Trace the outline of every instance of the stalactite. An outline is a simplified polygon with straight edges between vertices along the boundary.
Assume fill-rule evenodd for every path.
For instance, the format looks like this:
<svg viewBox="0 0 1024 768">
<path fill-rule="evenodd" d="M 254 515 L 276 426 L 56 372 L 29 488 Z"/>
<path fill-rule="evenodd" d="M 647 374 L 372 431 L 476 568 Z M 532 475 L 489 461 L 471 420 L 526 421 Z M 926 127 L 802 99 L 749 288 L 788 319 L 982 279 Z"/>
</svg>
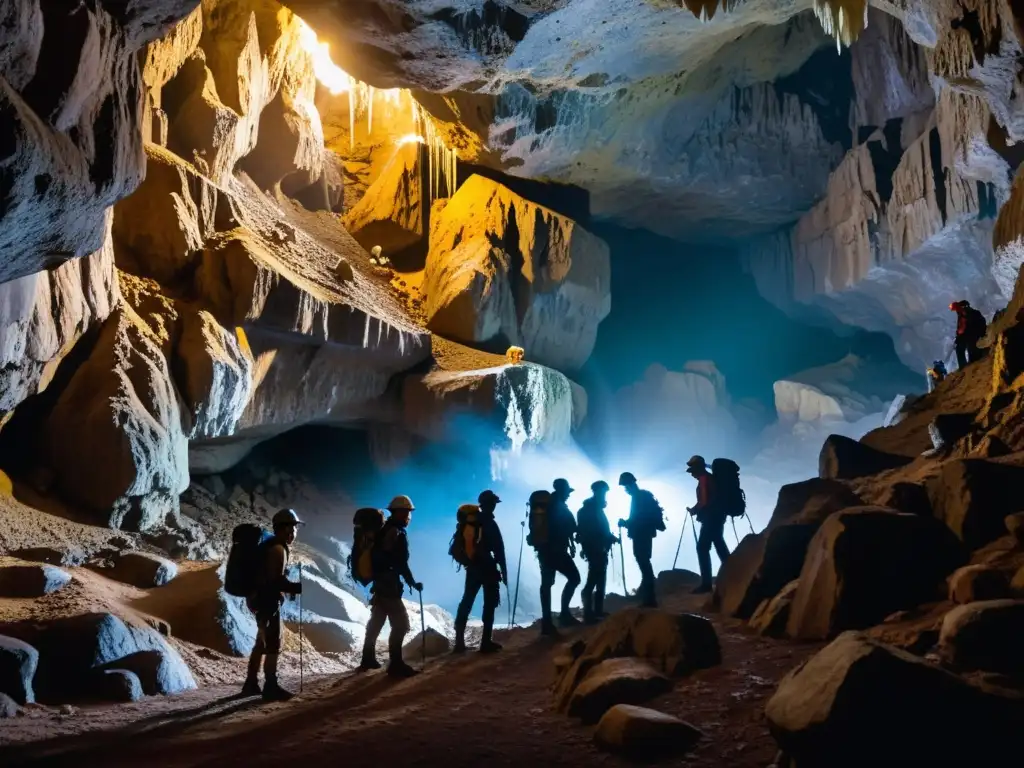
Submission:
<svg viewBox="0 0 1024 768">
<path fill-rule="evenodd" d="M 836 38 L 838 50 L 843 45 L 851 45 L 868 25 L 868 0 L 814 0 L 814 11 L 825 31 Z M 742 6 L 745 0 L 681 0 L 682 4 L 702 22 L 707 22 L 714 18 L 716 12 L 720 10 L 727 13 Z"/>
</svg>

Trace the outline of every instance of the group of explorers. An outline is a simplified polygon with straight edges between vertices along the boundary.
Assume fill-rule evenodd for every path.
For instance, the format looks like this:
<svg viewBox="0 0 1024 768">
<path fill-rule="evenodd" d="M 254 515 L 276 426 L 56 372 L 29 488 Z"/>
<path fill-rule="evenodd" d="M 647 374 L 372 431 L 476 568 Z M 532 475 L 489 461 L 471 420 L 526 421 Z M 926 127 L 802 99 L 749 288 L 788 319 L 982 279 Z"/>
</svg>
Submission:
<svg viewBox="0 0 1024 768">
<path fill-rule="evenodd" d="M 642 580 L 636 595 L 643 607 L 657 607 L 652 559 L 653 539 L 666 529 L 662 508 L 651 492 L 640 488 L 633 473 L 623 472 L 618 483 L 631 498 L 629 517 L 618 521 L 619 535 L 613 534 L 606 514 L 608 483 L 600 479 L 591 485 L 592 494 L 574 516 L 567 503 L 574 490 L 564 478 L 555 480 L 551 491 L 539 490 L 529 496 L 525 542 L 536 551 L 541 573 L 542 636 L 559 636 L 552 613 L 551 590 L 558 572 L 566 578 L 557 623 L 564 628 L 581 624 L 569 608 L 581 578 L 574 560 L 578 547 L 589 568 L 582 591 L 583 623 L 596 623 L 605 618 L 604 605 L 609 556 L 614 544 L 622 544 L 622 530 L 629 537 Z M 256 621 L 257 635 L 242 694 L 280 702 L 293 696 L 279 684 L 277 671 L 282 635 L 281 607 L 286 597 L 302 594 L 302 582 L 288 579 L 289 552 L 302 522 L 294 511 L 286 508 L 273 515 L 273 534 L 246 523 L 235 528 L 225 579 L 226 592 L 244 598 Z M 423 585 L 412 575 L 407 531 L 415 505 L 408 496 L 398 495 L 387 506 L 388 518 L 378 508 L 359 508 L 354 517 L 354 542 L 349 566 L 354 580 L 371 589 L 370 612 L 359 671 L 382 668 L 376 657 L 376 644 L 385 622 L 390 622 L 388 676 L 410 677 L 418 672 L 403 660 L 403 644 L 411 626 L 403 598 L 404 586 L 422 595 Z M 483 594 L 481 653 L 495 653 L 503 647 L 492 638 L 501 585 L 508 587 L 509 574 L 503 538 L 494 513 L 501 500 L 493 490 L 484 490 L 476 503 L 460 505 L 449 553 L 465 574 L 465 589 L 456 613 L 453 653 L 466 653 L 465 635 L 470 612 L 481 589 Z M 703 594 L 712 590 L 711 548 L 715 549 L 723 565 L 730 553 L 723 534 L 727 519 L 745 515 L 745 498 L 739 483 L 739 467 L 729 459 L 716 459 L 709 468 L 702 456 L 692 456 L 686 470 L 697 482 L 697 503 L 687 510 L 702 527 L 696 543 L 702 582 L 694 591 Z M 258 679 L 262 662 L 266 682 L 261 690 Z"/>
<path fill-rule="evenodd" d="M 957 360 L 958 369 L 962 369 L 970 363 L 975 362 L 984 356 L 979 344 L 987 332 L 987 322 L 984 315 L 967 300 L 951 302 L 949 309 L 957 314 L 957 324 L 954 339 L 954 348 Z M 935 360 L 926 373 L 929 392 L 932 392 L 939 382 L 943 381 L 949 373 L 944 360 Z"/>
</svg>

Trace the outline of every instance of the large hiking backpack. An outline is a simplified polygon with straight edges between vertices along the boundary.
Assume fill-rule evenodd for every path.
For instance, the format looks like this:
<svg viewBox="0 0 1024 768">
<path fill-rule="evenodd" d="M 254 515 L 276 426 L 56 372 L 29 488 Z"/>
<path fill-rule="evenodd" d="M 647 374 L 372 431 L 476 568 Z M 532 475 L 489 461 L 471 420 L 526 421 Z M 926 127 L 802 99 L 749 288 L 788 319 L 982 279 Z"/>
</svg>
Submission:
<svg viewBox="0 0 1024 768">
<path fill-rule="evenodd" d="M 468 567 L 474 562 L 481 539 L 481 527 L 479 523 L 479 507 L 474 504 L 462 504 L 457 511 L 457 526 L 449 547 L 449 554 L 459 567 Z"/>
<path fill-rule="evenodd" d="M 224 588 L 227 594 L 238 597 L 249 597 L 255 594 L 258 588 L 263 555 L 261 546 L 271 538 L 272 534 L 256 524 L 245 523 L 235 527 L 232 533 L 232 543 L 225 571 Z"/>
<path fill-rule="evenodd" d="M 986 333 L 987 327 L 987 322 L 984 316 L 980 311 L 973 307 L 966 308 L 966 330 L 968 335 L 979 339 Z"/>
<path fill-rule="evenodd" d="M 743 517 L 746 510 L 746 503 L 745 494 L 741 488 L 739 476 L 740 468 L 733 460 L 722 458 L 717 458 L 712 463 L 712 505 L 725 513 L 729 517 Z"/>
<path fill-rule="evenodd" d="M 665 531 L 664 512 L 660 504 L 650 491 L 641 491 L 640 500 L 641 526 L 644 531 L 650 532 L 652 536 L 656 536 L 658 532 Z"/>
<path fill-rule="evenodd" d="M 353 520 L 354 535 L 352 551 L 349 557 L 349 566 L 352 577 L 356 582 L 367 587 L 373 580 L 374 576 L 373 572 L 372 553 L 377 537 L 384 525 L 384 516 L 380 509 L 372 508 L 361 508 L 356 511 Z"/>
<path fill-rule="evenodd" d="M 528 501 L 529 513 L 529 531 L 526 542 L 535 549 L 541 549 L 549 544 L 550 534 L 550 513 L 551 499 L 550 492 L 543 490 L 539 490 L 532 493 Z"/>
</svg>

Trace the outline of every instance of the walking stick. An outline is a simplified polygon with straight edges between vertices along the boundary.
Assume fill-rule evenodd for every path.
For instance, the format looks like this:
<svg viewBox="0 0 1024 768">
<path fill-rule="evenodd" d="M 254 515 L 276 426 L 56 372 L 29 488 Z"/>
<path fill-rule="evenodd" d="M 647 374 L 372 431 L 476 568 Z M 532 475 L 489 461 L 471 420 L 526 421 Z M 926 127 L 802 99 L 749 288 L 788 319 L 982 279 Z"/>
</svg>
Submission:
<svg viewBox="0 0 1024 768">
<path fill-rule="evenodd" d="M 748 515 L 744 512 L 743 516 L 746 520 L 747 521 L 750 528 L 751 534 L 755 534 L 754 528 L 750 519 Z"/>
<path fill-rule="evenodd" d="M 675 570 L 680 552 L 682 543 L 687 525 L 688 516 L 686 516 L 683 523 L 675 556 L 673 563 L 672 569 Z"/>
<path fill-rule="evenodd" d="M 736 527 L 735 522 L 735 517 L 730 518 L 730 519 L 734 533 L 734 538 L 735 536 L 737 547 L 740 541 Z"/>
<path fill-rule="evenodd" d="M 303 652 L 303 621 L 302 598 L 302 585 L 303 579 L 302 577 L 303 571 L 300 563 L 299 570 L 299 581 L 300 589 L 298 597 L 299 623 L 300 663 L 300 695 L 303 691 L 304 677 Z"/>
<path fill-rule="evenodd" d="M 621 538 L 621 531 L 620 533 L 619 543 L 620 553 L 620 559 L 622 575 L 622 580 L 624 597 L 628 597 L 629 595 L 626 584 L 624 558 L 624 550 Z"/>
<path fill-rule="evenodd" d="M 514 597 L 512 603 L 512 608 L 510 622 L 510 628 L 514 625 L 514 621 L 516 612 L 519 588 L 523 550 L 524 545 L 526 520 L 521 521 L 521 544 L 519 552 L 519 557 L 517 567 L 516 583 Z M 529 510 L 526 514 L 529 515 Z"/>
<path fill-rule="evenodd" d="M 422 590 L 419 590 L 419 598 L 421 622 L 421 643 L 422 663 L 425 668 L 426 656 L 426 645 L 425 622 L 425 615 L 423 601 Z"/>
</svg>

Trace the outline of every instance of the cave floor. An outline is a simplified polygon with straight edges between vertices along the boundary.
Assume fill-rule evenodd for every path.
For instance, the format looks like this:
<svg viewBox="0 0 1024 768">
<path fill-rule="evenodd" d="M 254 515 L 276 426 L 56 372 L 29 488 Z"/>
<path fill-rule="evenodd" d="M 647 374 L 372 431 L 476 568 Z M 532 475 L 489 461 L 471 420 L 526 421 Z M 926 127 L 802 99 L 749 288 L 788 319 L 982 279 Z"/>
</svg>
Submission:
<svg viewBox="0 0 1024 768">
<path fill-rule="evenodd" d="M 320 677 L 306 681 L 304 693 L 288 704 L 265 704 L 257 699 L 236 699 L 237 687 L 210 686 L 173 698 L 153 697 L 135 705 L 107 706 L 79 712 L 81 733 L 25 745 L 0 756 L 2 765 L 69 765 L 210 767 L 231 764 L 265 766 L 336 760 L 352 766 L 627 765 L 627 760 L 599 751 L 592 741 L 593 729 L 552 710 L 553 657 L 560 644 L 539 640 L 534 628 L 499 633 L 505 651 L 491 658 L 473 654 L 429 660 L 424 673 L 408 681 L 393 681 L 381 672 Z M 647 705 L 683 719 L 704 730 L 705 739 L 681 762 L 688 766 L 766 767 L 778 752 L 763 719 L 764 704 L 783 675 L 821 646 L 761 638 L 736 623 L 712 615 L 722 644 L 723 665 L 680 680 L 672 691 Z M 667 609 L 700 611 L 698 598 L 677 594 L 662 601 Z"/>
</svg>

